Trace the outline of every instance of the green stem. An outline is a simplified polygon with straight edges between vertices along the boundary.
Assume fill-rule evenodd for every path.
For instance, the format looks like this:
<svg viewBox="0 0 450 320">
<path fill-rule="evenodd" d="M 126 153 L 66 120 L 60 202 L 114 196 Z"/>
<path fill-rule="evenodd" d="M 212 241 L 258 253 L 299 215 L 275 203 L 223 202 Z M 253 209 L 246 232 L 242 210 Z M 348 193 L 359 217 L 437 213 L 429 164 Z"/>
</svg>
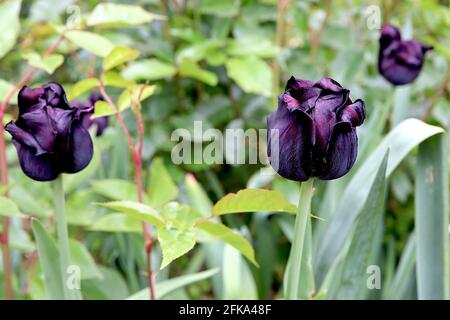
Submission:
<svg viewBox="0 0 450 320">
<path fill-rule="evenodd" d="M 300 274 L 302 263 L 302 258 L 305 245 L 305 241 L 307 226 L 310 221 L 311 201 L 313 193 L 313 186 L 314 180 L 310 179 L 301 184 L 299 203 L 299 210 L 295 220 L 294 236 L 289 257 L 287 268 L 287 275 L 285 279 L 286 299 L 298 299 L 299 294 Z"/>
<path fill-rule="evenodd" d="M 61 174 L 54 182 L 54 200 L 56 219 L 56 228 L 58 240 L 61 275 L 63 291 L 65 300 L 76 300 L 79 293 L 77 289 L 69 288 L 68 278 L 68 274 L 67 272 L 70 265 L 70 257 L 69 244 L 68 229 L 66 217 L 65 204 L 65 198 L 63 182 L 63 178 Z"/>
</svg>

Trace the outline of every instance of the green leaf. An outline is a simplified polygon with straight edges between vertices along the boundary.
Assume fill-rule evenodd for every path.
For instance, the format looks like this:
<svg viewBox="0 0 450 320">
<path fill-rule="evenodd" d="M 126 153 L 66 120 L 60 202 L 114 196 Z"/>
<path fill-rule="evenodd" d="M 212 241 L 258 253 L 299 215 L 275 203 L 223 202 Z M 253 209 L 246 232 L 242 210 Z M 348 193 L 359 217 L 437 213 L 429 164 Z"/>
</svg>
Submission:
<svg viewBox="0 0 450 320">
<path fill-rule="evenodd" d="M 272 94 L 272 86 L 273 82 L 272 77 L 272 70 L 266 62 L 254 56 L 251 56 L 246 58 L 235 58 L 229 59 L 226 63 L 226 67 L 229 77 L 235 81 L 245 92 L 262 95 L 267 97 Z"/>
<path fill-rule="evenodd" d="M 244 189 L 234 193 L 228 194 L 217 202 L 212 209 L 213 215 L 219 215 L 232 213 L 265 211 L 278 212 L 284 212 L 297 213 L 297 207 L 288 201 L 281 192 L 262 189 Z"/>
<path fill-rule="evenodd" d="M 101 278 L 97 278 L 85 280 L 82 281 L 81 286 L 82 293 L 84 298 L 88 300 L 118 300 L 126 298 L 129 294 L 127 284 L 123 278 L 120 273 L 113 269 L 108 268 L 101 266 L 98 268 L 101 273 Z"/>
<path fill-rule="evenodd" d="M 432 136 L 443 132 L 442 128 L 429 125 L 417 119 L 407 119 L 400 124 L 388 134 L 355 173 L 345 189 L 340 199 L 337 209 L 328 221 L 328 227 L 320 244 L 316 257 L 316 277 L 321 280 L 341 250 L 352 227 L 352 223 L 365 202 L 369 193 L 369 188 L 375 179 L 376 171 L 380 164 L 386 151 L 390 149 L 390 155 L 387 166 L 387 176 L 390 176 L 399 164 L 408 154 L 411 150 L 425 140 Z"/>
<path fill-rule="evenodd" d="M 40 262 L 44 275 L 45 288 L 48 299 L 61 299 L 64 295 L 62 286 L 63 282 L 61 278 L 61 271 L 59 261 L 59 255 L 58 250 L 54 241 L 43 226 L 38 220 L 33 219 L 31 223 L 34 236 L 36 240 Z"/>
<path fill-rule="evenodd" d="M 175 291 L 197 282 L 207 279 L 213 276 L 219 272 L 219 268 L 216 268 L 196 273 L 184 275 L 160 282 L 156 283 L 156 297 L 158 300 L 163 298 L 169 294 Z M 146 288 L 138 292 L 127 298 L 129 300 L 149 300 L 149 288 Z"/>
<path fill-rule="evenodd" d="M 415 205 L 415 226 L 417 261 L 417 286 L 418 298 L 426 300 L 449 299 L 449 287 L 450 283 L 449 272 L 449 240 L 448 229 L 449 223 L 448 212 L 448 199 L 449 195 L 448 184 L 448 164 L 446 135 L 439 134 L 422 143 L 419 147 L 416 176 Z"/>
<path fill-rule="evenodd" d="M 118 72 L 114 71 L 110 71 L 106 72 L 103 78 L 103 82 L 105 86 L 119 87 L 124 88 L 129 87 L 135 85 L 135 81 L 130 81 L 122 77 Z"/>
<path fill-rule="evenodd" d="M 123 78 L 131 80 L 156 80 L 160 79 L 169 78 L 173 76 L 176 72 L 176 68 L 172 65 L 161 61 L 157 59 L 146 59 L 144 60 L 137 61 L 128 65 L 122 72 Z"/>
<path fill-rule="evenodd" d="M 259 266 L 255 259 L 255 253 L 252 246 L 250 244 L 244 237 L 234 232 L 229 228 L 223 224 L 210 222 L 204 222 L 196 225 L 195 227 L 206 232 L 211 235 L 223 241 L 232 246 L 236 249 L 243 255 L 251 262 L 256 266 Z"/>
<path fill-rule="evenodd" d="M 88 230 L 94 231 L 113 232 L 129 232 L 138 233 L 142 232 L 142 225 L 140 221 L 125 214 L 119 213 L 113 213 L 104 216 L 95 222 Z"/>
<path fill-rule="evenodd" d="M 17 217 L 24 217 L 24 216 L 20 211 L 18 207 L 15 202 L 8 198 L 3 196 L 0 196 L 0 216 Z"/>
<path fill-rule="evenodd" d="M 10 90 L 14 89 L 14 85 L 2 79 L 0 79 L 0 101 L 4 101 Z M 13 95 L 9 102 L 9 104 L 17 104 L 17 95 Z"/>
<path fill-rule="evenodd" d="M 182 230 L 170 228 L 163 228 L 158 229 L 158 240 L 162 251 L 163 259 L 161 265 L 161 270 L 174 260 L 183 255 L 189 251 L 194 247 L 195 243 L 195 234 L 192 228 Z"/>
<path fill-rule="evenodd" d="M 141 91 L 142 90 L 142 95 L 141 93 L 140 100 L 141 102 L 151 96 L 155 92 L 156 86 L 149 85 L 137 85 L 129 88 L 125 89 L 119 97 L 118 102 L 118 106 L 121 111 L 126 109 L 130 107 L 132 103 L 131 99 L 138 96 Z M 146 86 L 143 90 L 142 89 L 143 86 Z"/>
<path fill-rule="evenodd" d="M 216 74 L 207 70 L 203 69 L 194 61 L 188 58 L 184 58 L 180 63 L 179 66 L 179 72 L 182 77 L 188 77 L 196 79 L 205 83 L 209 85 L 214 86 L 218 84 L 218 78 Z"/>
<path fill-rule="evenodd" d="M 106 207 L 126 214 L 135 219 L 142 220 L 154 225 L 159 228 L 164 226 L 164 222 L 161 219 L 157 211 L 151 207 L 137 202 L 129 201 L 114 201 L 116 202 L 98 203 L 98 205 Z"/>
<path fill-rule="evenodd" d="M 105 179 L 103 180 L 95 180 L 91 181 L 91 185 L 93 189 L 96 193 L 101 195 L 109 199 L 114 200 L 127 200 L 138 201 L 137 190 L 136 185 L 130 182 L 125 180 L 115 179 Z"/>
<path fill-rule="evenodd" d="M 34 52 L 32 52 L 24 55 L 24 57 L 28 62 L 31 66 L 45 71 L 49 74 L 53 74 L 53 73 L 57 68 L 63 64 L 64 60 L 64 56 L 59 54 L 50 54 L 50 55 L 46 57 L 42 57 L 38 54 Z"/>
<path fill-rule="evenodd" d="M 154 158 L 151 165 L 150 170 L 150 178 L 148 186 L 148 190 L 149 202 L 152 206 L 158 207 L 172 200 L 177 197 L 178 190 L 176 185 L 167 171 L 161 158 Z"/>
<path fill-rule="evenodd" d="M 89 91 L 99 86 L 99 82 L 98 79 L 94 78 L 89 78 L 81 80 L 73 85 L 68 93 L 68 100 L 71 101 L 76 98 Z"/>
<path fill-rule="evenodd" d="M 155 19 L 164 19 L 163 16 L 151 13 L 145 10 L 140 6 L 110 3 L 99 3 L 88 17 L 87 22 L 89 26 L 101 25 L 114 26 L 129 26 L 138 25 L 151 22 Z"/>
<path fill-rule="evenodd" d="M 7 0 L 0 3 L 0 30 L 3 30 L 0 34 L 0 59 L 4 56 L 14 47 L 15 43 L 20 31 L 20 23 L 19 16 L 21 5 L 21 0 Z"/>
<path fill-rule="evenodd" d="M 370 264 L 370 257 L 373 246 L 373 243 L 376 239 L 376 234 L 377 228 L 373 227 L 378 225 L 384 212 L 385 204 L 386 182 L 386 171 L 388 156 L 387 152 L 377 172 L 366 201 L 356 220 L 356 225 L 352 240 L 344 261 L 342 278 L 341 279 L 337 299 L 363 299 L 367 290 L 367 268 Z"/>
<path fill-rule="evenodd" d="M 213 205 L 207 194 L 203 188 L 198 182 L 192 174 L 188 173 L 185 180 L 186 188 L 189 198 L 191 206 L 198 212 L 204 216 L 208 216 L 211 215 L 211 211 Z"/>
<path fill-rule="evenodd" d="M 117 113 L 117 110 L 111 105 L 107 102 L 102 100 L 100 100 L 96 102 L 94 108 L 94 113 L 92 117 L 90 118 L 94 118 L 107 116 L 112 115 Z"/>
<path fill-rule="evenodd" d="M 250 56 L 255 56 L 263 58 L 267 58 L 274 57 L 279 54 L 279 50 L 274 43 L 270 39 L 259 36 L 249 35 L 230 40 L 230 42 L 227 48 L 227 52 L 231 55 L 243 57 Z"/>
<path fill-rule="evenodd" d="M 91 52 L 96 55 L 104 58 L 113 50 L 114 46 L 108 39 L 95 33 L 90 32 L 86 31 L 69 31 L 64 34 L 65 38 L 72 42 L 74 44 L 86 50 Z"/>
<path fill-rule="evenodd" d="M 134 60 L 140 55 L 140 51 L 132 49 L 125 46 L 118 46 L 113 49 L 106 57 L 103 62 L 103 68 L 106 72 L 107 71 L 127 62 Z"/>
<path fill-rule="evenodd" d="M 248 265 L 237 250 L 226 244 L 223 253 L 222 266 L 223 288 L 223 294 L 222 299 L 229 300 L 240 300 L 238 299 L 252 300 L 257 299 L 257 291 L 255 282 L 251 271 L 250 270 Z"/>
<path fill-rule="evenodd" d="M 96 265 L 94 260 L 91 255 L 87 249 L 83 244 L 78 241 L 71 239 L 70 238 L 69 245 L 71 257 L 71 263 L 79 267 L 81 272 L 80 276 L 82 280 L 87 279 L 98 278 L 102 278 L 102 276 Z"/>
<path fill-rule="evenodd" d="M 200 8 L 200 12 L 204 14 L 209 14 L 221 17 L 232 17 L 236 16 L 239 12 L 240 4 L 240 0 L 201 0 Z"/>
</svg>

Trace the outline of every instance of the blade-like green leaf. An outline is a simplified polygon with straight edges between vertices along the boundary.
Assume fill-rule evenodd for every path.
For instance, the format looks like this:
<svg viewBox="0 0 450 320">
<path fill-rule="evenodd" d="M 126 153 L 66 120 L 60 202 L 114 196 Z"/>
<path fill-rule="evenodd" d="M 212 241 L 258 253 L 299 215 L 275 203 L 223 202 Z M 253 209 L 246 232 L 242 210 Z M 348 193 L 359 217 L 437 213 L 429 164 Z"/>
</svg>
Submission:
<svg viewBox="0 0 450 320">
<path fill-rule="evenodd" d="M 369 265 L 373 243 L 376 239 L 376 226 L 379 222 L 384 210 L 386 183 L 386 170 L 388 157 L 388 153 L 386 153 L 372 185 L 366 201 L 356 220 L 356 225 L 350 246 L 344 261 L 342 277 L 340 281 L 339 290 L 336 299 L 363 299 L 367 288 L 367 269 Z"/>
<path fill-rule="evenodd" d="M 71 258 L 71 263 L 79 267 L 81 273 L 80 275 L 82 280 L 87 279 L 98 278 L 102 278 L 101 274 L 97 267 L 93 258 L 85 246 L 81 242 L 71 239 L 70 239 L 69 243 Z"/>
<path fill-rule="evenodd" d="M 151 165 L 150 170 L 148 189 L 149 203 L 153 206 L 158 207 L 176 198 L 178 191 L 176 184 L 174 183 L 165 166 L 161 158 L 154 158 Z"/>
<path fill-rule="evenodd" d="M 61 278 L 61 271 L 59 261 L 59 255 L 58 250 L 54 241 L 43 226 L 38 220 L 33 219 L 31 223 L 34 236 L 36 240 L 40 262 L 44 275 L 45 288 L 48 299 L 62 299 L 64 295 L 62 286 L 63 282 Z"/>
<path fill-rule="evenodd" d="M 416 253 L 418 295 L 419 299 L 449 299 L 449 267 L 449 241 L 448 228 L 449 222 L 448 213 L 448 161 L 446 149 L 446 139 L 444 133 L 433 137 L 420 145 L 419 150 L 416 176 L 415 209 Z"/>
<path fill-rule="evenodd" d="M 130 182 L 125 180 L 115 179 L 106 179 L 100 180 L 91 181 L 92 189 L 97 193 L 103 196 L 112 200 L 126 200 L 137 201 L 137 189 L 136 185 Z"/>
<path fill-rule="evenodd" d="M 159 216 L 158 212 L 151 207 L 137 202 L 129 201 L 114 201 L 116 202 L 99 203 L 98 205 L 106 207 L 127 214 L 131 217 L 148 222 L 158 227 L 163 227 L 164 223 Z"/>
<path fill-rule="evenodd" d="M 160 282 L 156 283 L 156 298 L 161 299 L 173 292 L 177 290 L 192 284 L 209 278 L 213 276 L 219 272 L 219 268 L 216 268 L 196 273 L 184 275 Z M 138 292 L 127 298 L 129 300 L 145 300 L 149 299 L 149 289 L 147 288 Z"/>
<path fill-rule="evenodd" d="M 262 189 L 244 189 L 236 193 L 230 193 L 217 202 L 212 209 L 213 215 L 220 215 L 232 213 L 265 211 L 297 213 L 297 207 L 288 201 L 281 192 Z"/>
<path fill-rule="evenodd" d="M 344 245 L 346 239 L 351 230 L 352 224 L 363 205 L 369 193 L 369 188 L 374 180 L 377 170 L 387 150 L 391 150 L 387 167 L 387 176 L 389 176 L 414 147 L 432 136 L 444 132 L 441 128 L 429 125 L 417 119 L 407 119 L 400 124 L 389 133 L 356 172 L 347 186 L 342 196 L 339 204 L 335 212 L 328 222 L 328 227 L 317 253 L 315 261 L 315 269 L 316 279 L 321 281 Z"/>
<path fill-rule="evenodd" d="M 211 214 L 211 210 L 213 205 L 206 192 L 205 191 L 192 174 L 187 174 L 185 181 L 187 192 L 189 196 L 190 203 L 193 208 L 204 216 L 208 216 Z"/>
<path fill-rule="evenodd" d="M 202 222 L 204 223 L 197 224 L 196 227 L 197 228 L 204 231 L 213 236 L 227 243 L 235 248 L 251 262 L 256 266 L 259 266 L 255 259 L 255 254 L 253 248 L 249 242 L 242 236 L 236 233 L 225 225 L 219 223 L 207 222 Z"/>
</svg>

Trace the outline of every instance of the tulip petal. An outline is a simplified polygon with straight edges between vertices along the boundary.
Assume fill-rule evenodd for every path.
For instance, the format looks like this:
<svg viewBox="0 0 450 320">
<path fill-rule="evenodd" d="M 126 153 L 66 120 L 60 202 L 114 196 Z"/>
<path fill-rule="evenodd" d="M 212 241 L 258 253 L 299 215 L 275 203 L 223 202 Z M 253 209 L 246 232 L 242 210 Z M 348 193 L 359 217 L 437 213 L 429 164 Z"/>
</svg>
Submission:
<svg viewBox="0 0 450 320">
<path fill-rule="evenodd" d="M 93 145 L 92 140 L 88 131 L 83 127 L 79 121 L 73 121 L 69 135 L 67 147 L 67 151 L 65 154 L 64 164 L 63 167 L 63 171 L 67 173 L 75 173 L 80 171 L 86 167 L 92 159 L 93 155 Z"/>
<path fill-rule="evenodd" d="M 289 111 L 284 103 L 281 103 L 277 109 L 269 115 L 268 120 L 268 157 L 273 168 L 282 176 L 288 179 L 298 181 L 305 181 L 309 178 L 311 171 L 312 146 L 314 142 L 314 125 L 310 116 L 300 110 Z"/>
<path fill-rule="evenodd" d="M 359 99 L 358 98 L 355 102 L 343 108 L 341 112 L 341 120 L 344 121 L 351 123 L 353 127 L 360 126 L 364 122 L 365 118 L 365 105 L 363 101 Z"/>
<path fill-rule="evenodd" d="M 40 145 L 33 136 L 33 135 L 17 126 L 14 122 L 10 122 L 5 126 L 5 130 L 10 133 L 14 141 L 20 144 L 22 144 L 26 146 L 31 149 L 35 155 L 39 155 L 45 153 L 47 152 L 40 146 Z"/>
<path fill-rule="evenodd" d="M 70 109 L 70 108 L 65 92 L 63 88 L 60 84 L 52 82 L 49 83 L 43 87 L 45 92 L 45 97 L 47 104 L 53 107 L 64 109 Z"/>
<path fill-rule="evenodd" d="M 53 109 L 48 107 L 39 105 L 31 107 L 28 111 L 21 115 L 17 122 L 19 126 L 27 128 L 27 131 L 30 132 L 42 147 L 44 149 L 49 152 L 53 150 L 57 133 L 55 126 L 49 115 Z"/>
<path fill-rule="evenodd" d="M 352 167 L 356 160 L 357 154 L 358 141 L 355 129 L 351 125 L 349 122 L 340 122 L 335 125 L 329 143 L 326 154 L 326 159 L 325 170 L 318 177 L 323 180 L 331 180 L 336 179 L 346 174 Z"/>
<path fill-rule="evenodd" d="M 42 88 L 30 88 L 26 86 L 25 86 L 19 91 L 18 96 L 18 100 L 19 114 L 23 114 L 26 111 L 31 107 L 38 103 L 39 103 L 39 99 L 42 94 L 44 93 L 44 89 Z"/>
<path fill-rule="evenodd" d="M 46 153 L 38 155 L 35 155 L 33 149 L 27 146 L 14 141 L 13 141 L 18 153 L 19 162 L 22 169 L 25 174 L 32 179 L 39 181 L 50 181 L 56 179 L 60 173 L 58 163 L 55 155 L 50 153 Z"/>
</svg>

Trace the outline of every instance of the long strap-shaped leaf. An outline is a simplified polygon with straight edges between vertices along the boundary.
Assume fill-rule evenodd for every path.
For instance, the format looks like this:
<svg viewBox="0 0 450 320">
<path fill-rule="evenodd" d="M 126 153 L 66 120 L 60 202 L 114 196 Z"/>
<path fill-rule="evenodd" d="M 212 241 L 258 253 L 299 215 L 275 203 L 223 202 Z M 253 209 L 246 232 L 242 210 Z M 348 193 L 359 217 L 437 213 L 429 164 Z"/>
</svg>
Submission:
<svg viewBox="0 0 450 320">
<path fill-rule="evenodd" d="M 347 186 L 337 209 L 334 213 L 329 222 L 329 226 L 322 242 L 315 260 L 316 278 L 320 283 L 331 265 L 344 245 L 346 239 L 351 231 L 354 221 L 364 204 L 369 193 L 369 189 L 376 176 L 376 172 L 380 165 L 384 155 L 389 147 L 391 151 L 387 167 L 386 175 L 389 176 L 412 149 L 425 140 L 435 135 L 443 132 L 443 129 L 438 127 L 429 125 L 417 119 L 407 119 L 401 123 L 388 134 L 359 169 Z"/>
<path fill-rule="evenodd" d="M 417 255 L 416 259 L 418 299 L 449 299 L 449 248 L 448 227 L 449 223 L 448 212 L 448 178 L 445 135 L 441 134 L 433 137 L 420 145 L 419 149 L 416 178 L 415 207 L 415 220 Z"/>
</svg>

